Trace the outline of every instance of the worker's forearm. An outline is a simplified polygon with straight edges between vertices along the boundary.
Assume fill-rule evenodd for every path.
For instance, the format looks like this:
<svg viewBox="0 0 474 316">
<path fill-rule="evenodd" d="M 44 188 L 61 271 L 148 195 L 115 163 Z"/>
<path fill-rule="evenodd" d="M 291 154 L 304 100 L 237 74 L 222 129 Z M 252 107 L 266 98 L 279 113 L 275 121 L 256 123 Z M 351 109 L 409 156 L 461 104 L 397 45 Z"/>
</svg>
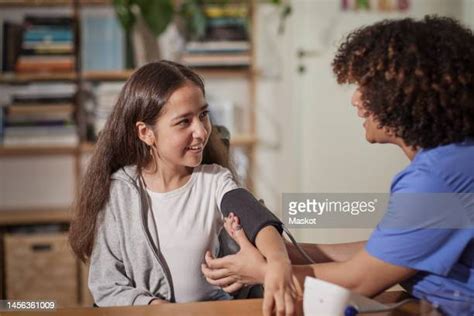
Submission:
<svg viewBox="0 0 474 316">
<path fill-rule="evenodd" d="M 312 258 L 315 263 L 336 262 L 341 262 L 346 261 L 353 257 L 357 252 L 364 248 L 366 241 L 360 241 L 358 242 L 336 244 L 321 244 L 299 243 L 299 246 Z M 294 245 L 290 243 L 286 243 L 288 254 L 293 264 L 309 264 L 308 260 L 302 255 L 300 253 Z"/>
</svg>

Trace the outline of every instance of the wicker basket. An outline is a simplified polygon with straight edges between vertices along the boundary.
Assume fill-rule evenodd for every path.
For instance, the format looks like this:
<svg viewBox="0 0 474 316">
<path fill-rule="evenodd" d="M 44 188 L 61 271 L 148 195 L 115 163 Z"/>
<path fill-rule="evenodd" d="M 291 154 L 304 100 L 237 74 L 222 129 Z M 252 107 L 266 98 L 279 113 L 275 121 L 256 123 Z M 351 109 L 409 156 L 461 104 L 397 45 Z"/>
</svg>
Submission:
<svg viewBox="0 0 474 316">
<path fill-rule="evenodd" d="M 6 292 L 7 299 L 26 300 L 55 300 L 57 305 L 61 307 L 77 306 L 78 302 L 78 264 L 68 245 L 66 233 L 53 233 L 49 234 L 6 234 L 4 238 L 5 252 L 5 258 Z"/>
</svg>

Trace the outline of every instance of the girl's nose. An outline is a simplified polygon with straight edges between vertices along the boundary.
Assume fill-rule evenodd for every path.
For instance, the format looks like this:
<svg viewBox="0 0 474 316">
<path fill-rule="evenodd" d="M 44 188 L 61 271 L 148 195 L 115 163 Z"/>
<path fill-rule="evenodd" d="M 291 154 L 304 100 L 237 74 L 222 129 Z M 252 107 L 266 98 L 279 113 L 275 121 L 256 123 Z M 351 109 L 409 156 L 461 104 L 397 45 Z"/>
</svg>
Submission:
<svg viewBox="0 0 474 316">
<path fill-rule="evenodd" d="M 193 130 L 193 138 L 201 139 L 203 140 L 207 138 L 208 132 L 208 131 L 204 123 L 200 121 L 198 121 L 195 125 L 195 126 Z"/>
</svg>

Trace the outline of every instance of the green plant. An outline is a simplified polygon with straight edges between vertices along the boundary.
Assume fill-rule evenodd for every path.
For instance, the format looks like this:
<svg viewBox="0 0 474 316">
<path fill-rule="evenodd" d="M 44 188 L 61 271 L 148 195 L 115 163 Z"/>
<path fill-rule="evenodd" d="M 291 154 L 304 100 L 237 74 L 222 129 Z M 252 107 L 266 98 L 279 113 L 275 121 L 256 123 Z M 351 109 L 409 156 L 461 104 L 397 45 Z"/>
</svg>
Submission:
<svg viewBox="0 0 474 316">
<path fill-rule="evenodd" d="M 288 1 L 290 0 L 270 0 L 271 4 L 277 5 L 281 7 L 280 16 L 280 22 L 278 30 L 281 35 L 284 31 L 284 27 L 286 18 L 291 14 L 292 10 L 292 8 Z"/>
<path fill-rule="evenodd" d="M 205 33 L 207 19 L 202 9 L 203 4 L 207 1 L 201 0 L 184 0 L 179 10 L 179 14 L 184 22 L 184 26 L 186 30 L 186 34 L 191 38 L 201 38 Z"/>
<path fill-rule="evenodd" d="M 124 29 L 126 38 L 126 58 L 127 68 L 133 68 L 134 64 L 133 60 L 134 54 L 132 39 L 132 34 L 133 28 L 136 22 L 136 15 L 140 14 L 143 18 L 150 31 L 157 37 L 164 32 L 168 25 L 173 19 L 175 15 L 179 15 L 184 21 L 186 31 L 191 34 L 191 38 L 202 38 L 205 32 L 207 19 L 203 11 L 203 6 L 209 3 L 226 5 L 230 0 L 183 0 L 179 7 L 176 9 L 174 0 L 113 0 L 113 4 L 119 21 Z M 288 0 L 259 0 L 263 2 L 268 2 L 281 7 L 281 22 L 279 28 L 279 33 L 283 32 L 284 21 L 291 12 L 291 7 L 288 3 Z"/>
<path fill-rule="evenodd" d="M 158 36 L 163 32 L 174 17 L 174 7 L 171 0 L 113 0 L 113 4 L 119 21 L 124 29 L 126 38 L 126 64 L 127 68 L 134 68 L 134 53 L 132 39 L 132 34 L 133 28 L 136 22 L 136 14 L 140 14 L 143 18 L 150 31 L 156 36 Z"/>
</svg>

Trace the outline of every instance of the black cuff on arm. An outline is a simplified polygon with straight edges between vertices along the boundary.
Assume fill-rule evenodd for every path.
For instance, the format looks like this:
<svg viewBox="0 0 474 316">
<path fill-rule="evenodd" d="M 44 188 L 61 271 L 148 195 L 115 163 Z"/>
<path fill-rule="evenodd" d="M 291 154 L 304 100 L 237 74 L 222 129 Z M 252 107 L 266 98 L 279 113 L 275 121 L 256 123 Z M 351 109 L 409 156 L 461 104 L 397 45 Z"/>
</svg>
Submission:
<svg viewBox="0 0 474 316">
<path fill-rule="evenodd" d="M 238 188 L 224 194 L 221 203 L 221 211 L 226 218 L 232 211 L 239 218 L 240 223 L 249 240 L 254 244 L 258 232 L 265 227 L 270 225 L 275 227 L 281 235 L 283 230 L 281 221 L 249 192 L 243 188 Z"/>
</svg>

